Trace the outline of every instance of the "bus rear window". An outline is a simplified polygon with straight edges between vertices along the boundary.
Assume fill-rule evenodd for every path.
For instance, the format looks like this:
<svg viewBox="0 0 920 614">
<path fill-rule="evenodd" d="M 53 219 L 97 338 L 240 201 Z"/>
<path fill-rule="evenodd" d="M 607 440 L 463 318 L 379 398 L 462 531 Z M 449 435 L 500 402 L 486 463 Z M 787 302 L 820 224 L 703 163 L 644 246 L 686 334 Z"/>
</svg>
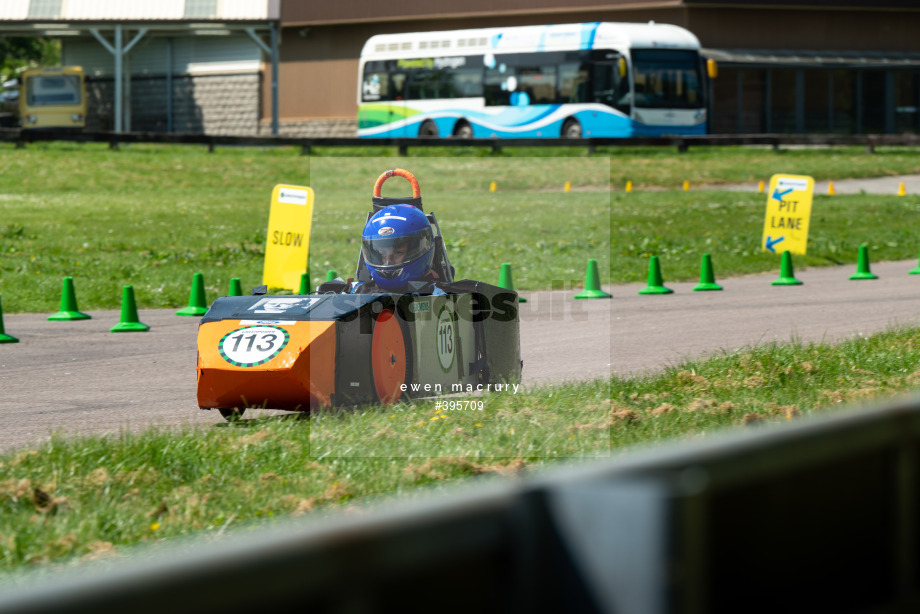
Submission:
<svg viewBox="0 0 920 614">
<path fill-rule="evenodd" d="M 54 76 L 38 76 L 28 77 L 26 81 L 27 105 L 34 106 L 69 105 L 81 103 L 81 97 L 80 78 L 75 75 L 56 75 Z"/>
</svg>

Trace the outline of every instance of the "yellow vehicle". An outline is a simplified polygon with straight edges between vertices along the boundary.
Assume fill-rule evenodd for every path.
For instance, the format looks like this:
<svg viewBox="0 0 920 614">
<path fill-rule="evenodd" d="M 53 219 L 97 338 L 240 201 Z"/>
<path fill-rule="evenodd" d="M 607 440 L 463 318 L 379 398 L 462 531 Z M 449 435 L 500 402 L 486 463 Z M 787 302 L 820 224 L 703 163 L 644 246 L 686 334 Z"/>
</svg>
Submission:
<svg viewBox="0 0 920 614">
<path fill-rule="evenodd" d="M 82 68 L 74 65 L 64 67 L 50 67 L 31 69 L 23 72 L 21 76 L 21 88 L 19 98 L 19 113 L 20 121 L 22 129 L 60 129 L 65 128 L 81 130 L 85 127 L 87 108 L 85 82 Z"/>
</svg>

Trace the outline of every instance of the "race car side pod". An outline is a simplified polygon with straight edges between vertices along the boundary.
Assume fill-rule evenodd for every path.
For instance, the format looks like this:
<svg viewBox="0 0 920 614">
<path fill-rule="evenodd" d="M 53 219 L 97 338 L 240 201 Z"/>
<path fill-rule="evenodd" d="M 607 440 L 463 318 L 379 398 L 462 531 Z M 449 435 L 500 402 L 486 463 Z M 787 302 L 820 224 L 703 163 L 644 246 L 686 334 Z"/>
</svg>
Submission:
<svg viewBox="0 0 920 614">
<path fill-rule="evenodd" d="M 6 334 L 4 328 L 2 312 L 2 304 L 0 304 L 0 343 L 17 343 L 19 340 L 16 338 Z"/>
<path fill-rule="evenodd" d="M 597 259 L 589 259 L 586 272 L 585 290 L 574 297 L 576 299 L 601 298 L 611 298 L 611 294 L 604 292 L 601 288 L 597 262 Z"/>
<path fill-rule="evenodd" d="M 64 278 L 63 283 L 60 310 L 47 318 L 50 321 L 68 321 L 89 319 L 92 317 L 87 314 L 83 313 L 78 310 L 74 286 L 73 278 L 68 276 Z"/>
</svg>

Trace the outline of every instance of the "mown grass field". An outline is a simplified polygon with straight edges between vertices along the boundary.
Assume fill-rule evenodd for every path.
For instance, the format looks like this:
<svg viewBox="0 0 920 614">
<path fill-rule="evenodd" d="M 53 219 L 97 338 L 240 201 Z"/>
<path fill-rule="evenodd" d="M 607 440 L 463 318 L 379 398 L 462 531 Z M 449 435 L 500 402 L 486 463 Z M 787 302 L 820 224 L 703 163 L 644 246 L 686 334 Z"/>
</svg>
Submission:
<svg viewBox="0 0 920 614">
<path fill-rule="evenodd" d="M 513 262 L 518 289 L 546 289 L 555 280 L 581 280 L 588 256 L 601 260 L 603 282 L 643 281 L 650 255 L 660 255 L 667 279 L 697 278 L 700 252 L 712 253 L 719 277 L 777 269 L 777 259 L 759 252 L 765 198 L 754 194 L 698 189 L 696 185 L 763 181 L 778 171 L 824 179 L 920 172 L 915 150 L 881 148 L 871 157 L 858 148 L 783 151 L 737 148 L 693 149 L 688 153 L 651 149 L 609 150 L 588 158 L 583 151 L 491 156 L 472 151 L 394 159 L 385 151 L 321 151 L 310 159 L 293 150 L 218 149 L 213 155 L 192 148 L 133 146 L 114 152 L 100 146 L 36 145 L 22 150 L 0 147 L 0 294 L 5 312 L 55 312 L 63 275 L 74 275 L 81 309 L 116 308 L 121 284 L 133 283 L 141 307 L 184 306 L 193 272 L 204 272 L 210 298 L 226 291 L 230 277 L 242 277 L 244 287 L 260 283 L 270 190 L 276 183 L 309 184 L 317 193 L 310 257 L 315 283 L 329 267 L 345 274 L 358 257 L 358 237 L 377 174 L 398 165 L 418 175 L 427 209 L 436 211 L 460 276 L 495 280 L 500 262 Z M 821 344 L 774 345 L 732 352 L 640 377 L 607 379 L 490 395 L 483 411 L 444 411 L 427 401 L 287 418 L 258 417 L 213 428 L 78 439 L 61 436 L 44 445 L 0 456 L 0 571 L 112 555 L 138 545 L 195 533 L 219 535 L 268 519 L 337 507 L 361 510 L 377 497 L 406 496 L 463 479 L 533 470 L 550 463 L 623 453 L 628 447 L 684 438 L 708 437 L 727 428 L 786 422 L 831 409 L 913 390 L 920 379 L 920 330 L 897 330 L 832 346 Z M 809 254 L 796 267 L 855 262 L 857 246 L 868 243 L 875 260 L 917 258 L 920 196 L 815 196 Z M 385 195 L 400 195 L 405 184 L 389 181 Z M 620 188 L 627 178 L 637 189 L 628 195 Z M 678 189 L 686 178 L 695 187 L 688 193 Z"/>
<path fill-rule="evenodd" d="M 331 268 L 346 276 L 353 271 L 359 253 L 357 241 L 378 173 L 395 166 L 407 167 L 419 177 L 426 206 L 437 213 L 459 276 L 496 281 L 501 262 L 512 262 L 517 290 L 552 288 L 553 281 L 583 283 L 587 258 L 598 258 L 604 283 L 642 282 L 650 255 L 660 255 L 667 279 L 691 279 L 698 274 L 700 253 L 711 253 L 720 277 L 777 269 L 777 258 L 759 251 L 765 199 L 754 193 L 705 190 L 704 185 L 765 180 L 777 172 L 812 174 L 817 179 L 920 172 L 916 150 L 880 147 L 873 156 L 858 148 L 775 151 L 755 148 L 696 148 L 682 155 L 668 148 L 609 149 L 591 157 L 576 149 L 571 157 L 514 155 L 484 156 L 463 149 L 458 156 L 387 157 L 343 155 L 300 156 L 295 149 L 219 149 L 210 155 L 200 148 L 139 145 L 112 151 L 100 145 L 40 144 L 20 150 L 0 145 L 0 292 L 4 312 L 56 312 L 64 276 L 74 277 L 81 309 L 118 308 L 123 284 L 133 284 L 139 307 L 181 307 L 187 303 L 192 274 L 203 272 L 210 300 L 228 291 L 230 277 L 241 277 L 244 289 L 261 283 L 270 191 L 276 183 L 309 184 L 317 192 L 309 260 L 314 284 Z M 914 258 L 919 251 L 920 196 L 815 195 L 808 255 L 798 267 L 855 262 L 858 245 L 867 243 L 874 260 Z M 408 195 L 408 184 L 394 179 L 386 183 L 385 196 Z M 636 189 L 628 194 L 621 189 L 628 177 Z M 693 187 L 689 193 L 678 189 L 686 178 Z M 562 192 L 567 180 L 573 191 Z"/>
</svg>

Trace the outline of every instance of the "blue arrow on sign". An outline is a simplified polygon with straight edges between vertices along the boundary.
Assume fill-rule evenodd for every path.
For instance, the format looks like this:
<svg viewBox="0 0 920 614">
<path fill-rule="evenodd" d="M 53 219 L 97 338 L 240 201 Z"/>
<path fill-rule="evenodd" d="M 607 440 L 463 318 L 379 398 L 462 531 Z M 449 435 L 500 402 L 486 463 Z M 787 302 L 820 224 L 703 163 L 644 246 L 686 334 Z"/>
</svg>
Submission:
<svg viewBox="0 0 920 614">
<path fill-rule="evenodd" d="M 772 237 L 768 235 L 766 239 L 765 247 L 771 252 L 776 253 L 774 246 L 786 238 L 782 236 L 776 239 L 772 239 Z"/>
<path fill-rule="evenodd" d="M 776 200 L 781 201 L 783 196 L 790 193 L 794 191 L 793 187 L 784 191 L 780 192 L 779 188 L 775 188 L 772 198 Z"/>
</svg>

